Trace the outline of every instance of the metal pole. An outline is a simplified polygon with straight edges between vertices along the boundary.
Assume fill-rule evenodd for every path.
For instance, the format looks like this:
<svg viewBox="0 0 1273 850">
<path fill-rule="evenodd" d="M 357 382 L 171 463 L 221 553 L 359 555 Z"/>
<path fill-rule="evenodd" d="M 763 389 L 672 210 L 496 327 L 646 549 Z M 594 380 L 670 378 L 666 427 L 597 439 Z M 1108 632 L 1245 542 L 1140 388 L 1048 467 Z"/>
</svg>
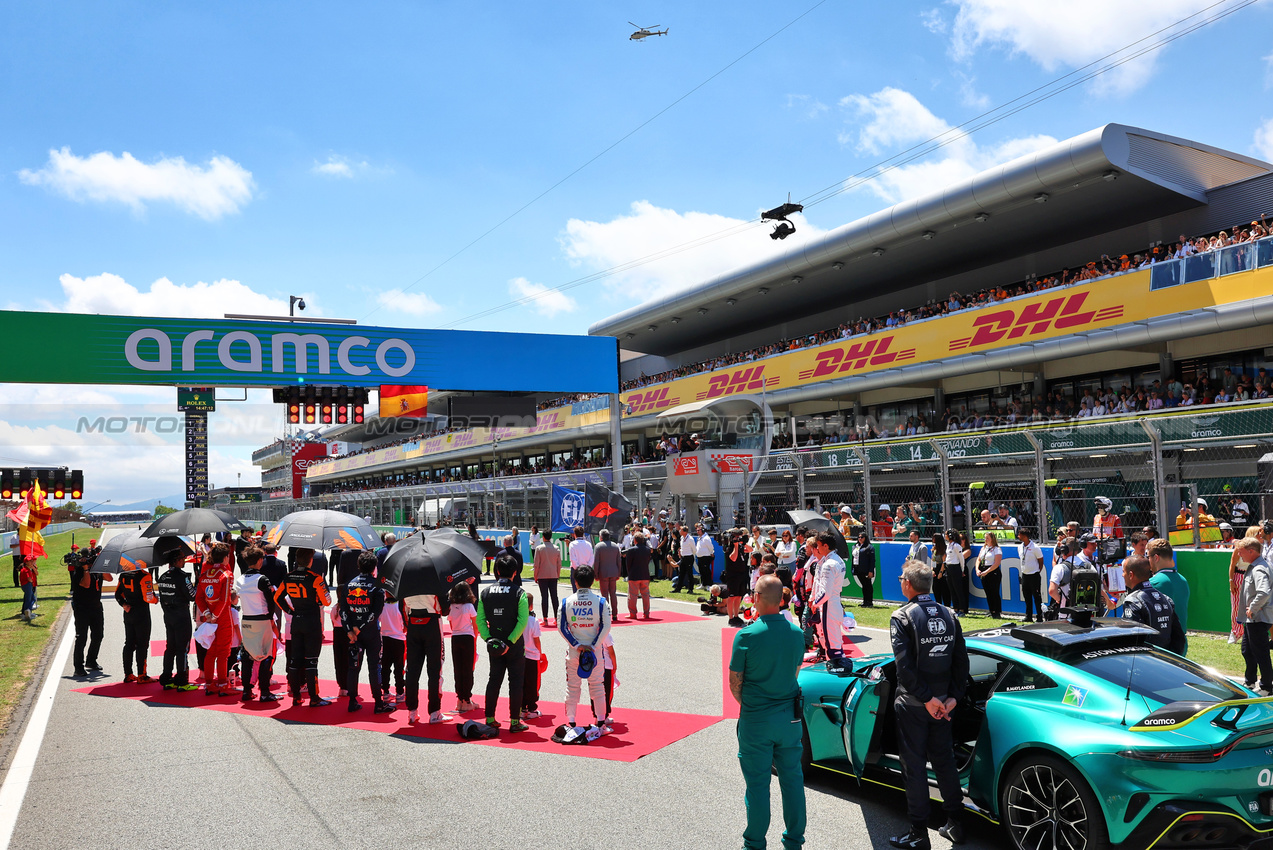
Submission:
<svg viewBox="0 0 1273 850">
<path fill-rule="evenodd" d="M 869 458 L 865 447 L 855 447 L 851 449 L 860 460 L 862 468 L 863 504 L 863 514 L 862 519 L 864 530 L 872 535 L 867 539 L 873 539 L 872 522 L 874 514 L 872 509 L 873 505 L 870 476 Z"/>
<path fill-rule="evenodd" d="M 615 492 L 622 497 L 625 493 L 623 478 L 622 437 L 622 426 L 620 398 L 617 393 L 609 394 L 610 432 L 612 467 L 612 481 Z"/>
<path fill-rule="evenodd" d="M 1041 441 L 1030 431 L 1022 431 L 1035 450 L 1035 458 L 1036 514 L 1039 520 L 1039 528 L 1034 530 L 1039 544 L 1046 545 L 1047 541 L 1047 521 L 1045 461 L 1043 449 Z"/>
<path fill-rule="evenodd" d="M 945 529 L 954 529 L 953 510 L 950 488 L 949 458 L 943 446 L 937 440 L 933 440 L 931 444 L 939 459 L 939 485 L 941 489 L 942 509 L 943 520 Z"/>
<path fill-rule="evenodd" d="M 1165 476 L 1165 472 L 1163 464 L 1161 435 L 1150 423 L 1146 418 L 1138 420 L 1149 437 L 1151 444 L 1151 456 L 1150 460 L 1153 477 L 1155 508 L 1155 526 L 1166 539 L 1168 521 Z"/>
<path fill-rule="evenodd" d="M 1201 548 L 1200 520 L 1200 512 L 1198 508 L 1198 489 L 1196 483 L 1190 483 L 1189 488 L 1191 507 L 1193 538 L 1193 545 L 1195 550 Z"/>
<path fill-rule="evenodd" d="M 798 500 L 797 509 L 801 510 L 805 509 L 806 501 L 804 467 L 804 455 L 793 452 L 796 463 L 796 471 L 798 495 Z"/>
</svg>

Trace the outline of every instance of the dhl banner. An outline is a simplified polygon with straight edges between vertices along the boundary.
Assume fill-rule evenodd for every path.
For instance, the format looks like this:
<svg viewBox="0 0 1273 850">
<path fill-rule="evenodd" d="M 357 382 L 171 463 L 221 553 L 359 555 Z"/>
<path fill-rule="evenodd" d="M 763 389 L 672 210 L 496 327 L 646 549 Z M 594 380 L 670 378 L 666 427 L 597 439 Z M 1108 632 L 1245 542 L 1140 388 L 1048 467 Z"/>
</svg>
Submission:
<svg viewBox="0 0 1273 850">
<path fill-rule="evenodd" d="M 1273 267 L 1151 291 L 1149 270 L 1038 293 L 939 318 L 773 356 L 758 361 L 625 392 L 621 397 L 623 416 L 643 416 L 689 402 L 807 385 L 830 379 L 870 373 L 901 365 L 987 351 L 1025 341 L 1037 341 L 1182 312 L 1273 295 Z M 607 422 L 607 408 L 578 415 L 565 406 L 539 412 L 537 425 L 529 429 L 478 429 L 431 437 L 421 442 L 328 462 L 310 468 L 309 480 L 398 460 L 443 453 L 490 443 L 493 436 L 501 440 Z"/>
</svg>

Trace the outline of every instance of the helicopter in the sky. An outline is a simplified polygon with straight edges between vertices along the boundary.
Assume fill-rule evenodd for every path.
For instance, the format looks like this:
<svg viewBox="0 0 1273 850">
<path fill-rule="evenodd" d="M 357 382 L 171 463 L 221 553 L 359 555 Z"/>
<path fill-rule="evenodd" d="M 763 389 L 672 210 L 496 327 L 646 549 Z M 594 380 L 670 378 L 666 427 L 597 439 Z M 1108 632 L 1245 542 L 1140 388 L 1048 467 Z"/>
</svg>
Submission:
<svg viewBox="0 0 1273 850">
<path fill-rule="evenodd" d="M 628 23 L 638 30 L 630 35 L 629 40 L 639 41 L 652 36 L 662 36 L 668 34 L 668 29 L 658 30 L 657 24 L 652 27 L 643 27 L 632 22 Z"/>
</svg>

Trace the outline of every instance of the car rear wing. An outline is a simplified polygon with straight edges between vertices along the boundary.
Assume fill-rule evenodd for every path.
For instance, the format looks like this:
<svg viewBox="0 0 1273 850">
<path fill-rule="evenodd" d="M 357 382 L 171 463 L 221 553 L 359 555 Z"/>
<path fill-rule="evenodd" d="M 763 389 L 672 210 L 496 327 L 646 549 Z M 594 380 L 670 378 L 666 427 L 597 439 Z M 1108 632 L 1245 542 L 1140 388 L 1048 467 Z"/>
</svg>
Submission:
<svg viewBox="0 0 1273 850">
<path fill-rule="evenodd" d="M 1256 722 L 1256 726 L 1266 726 L 1273 731 L 1273 696 L 1215 702 L 1181 701 L 1170 703 L 1149 714 L 1131 727 L 1129 731 L 1176 731 L 1209 715 L 1214 715 L 1211 721 L 1212 725 L 1234 732 L 1239 731 L 1239 721 L 1255 706 L 1268 706 L 1268 711 L 1257 710 L 1256 715 L 1262 715 L 1261 720 Z M 1245 728 L 1241 731 L 1256 731 L 1251 728 Z"/>
</svg>

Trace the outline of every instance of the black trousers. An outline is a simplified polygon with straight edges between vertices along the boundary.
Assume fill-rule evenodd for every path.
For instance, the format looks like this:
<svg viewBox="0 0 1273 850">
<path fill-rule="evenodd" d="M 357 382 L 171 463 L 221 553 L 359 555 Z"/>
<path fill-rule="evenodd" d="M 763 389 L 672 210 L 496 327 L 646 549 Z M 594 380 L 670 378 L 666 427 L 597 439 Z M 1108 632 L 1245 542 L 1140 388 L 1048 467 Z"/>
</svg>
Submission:
<svg viewBox="0 0 1273 850">
<path fill-rule="evenodd" d="M 1273 661 L 1270 656 L 1270 624 L 1266 623 L 1249 621 L 1243 624 L 1244 633 L 1240 647 L 1242 656 L 1246 663 L 1244 680 L 1248 683 L 1255 683 L 1259 674 L 1259 684 L 1266 690 L 1273 690 Z"/>
<path fill-rule="evenodd" d="M 541 619 L 547 619 L 550 599 L 554 620 L 557 616 L 559 608 L 558 593 L 559 580 L 555 578 L 549 579 L 540 579 L 536 582 L 540 590 L 541 612 Z"/>
<path fill-rule="evenodd" d="M 943 800 L 943 808 L 953 820 L 962 817 L 963 798 L 953 752 L 952 725 L 950 720 L 934 720 L 923 705 L 910 696 L 902 695 L 895 700 L 894 706 L 897 723 L 899 750 L 909 818 L 912 824 L 926 824 L 930 811 L 929 788 L 926 763 L 931 762 Z"/>
<path fill-rule="evenodd" d="M 318 668 L 323 636 L 321 616 L 317 612 L 313 615 L 292 618 L 290 637 L 286 644 L 287 666 L 287 675 L 289 690 L 293 698 L 300 698 L 302 686 L 307 689 L 311 699 L 318 699 Z"/>
<path fill-rule="evenodd" d="M 368 678 L 373 698 L 378 704 L 381 700 L 382 691 L 381 666 L 382 639 L 378 628 L 362 628 L 356 640 L 349 640 L 346 632 L 348 666 L 345 679 L 351 703 L 356 700 L 360 674 L 365 655 L 367 663 Z M 345 628 L 341 626 L 337 630 L 344 632 Z"/>
<path fill-rule="evenodd" d="M 269 694 L 275 660 L 273 656 L 257 661 L 246 652 L 240 651 L 240 671 L 243 693 L 248 695 L 257 684 L 261 695 Z"/>
<path fill-rule="evenodd" d="M 693 589 L 695 585 L 694 568 L 695 570 L 695 561 L 694 556 L 685 555 L 687 556 L 681 556 L 678 562 L 677 573 L 673 581 L 672 591 L 688 591 Z"/>
<path fill-rule="evenodd" d="M 869 577 L 869 574 L 864 574 L 855 572 L 854 576 L 858 581 L 862 588 L 863 600 L 862 604 L 866 606 L 873 606 L 873 595 L 874 591 L 873 584 L 873 579 Z"/>
<path fill-rule="evenodd" d="M 382 636 L 381 641 L 382 646 L 380 663 L 381 667 L 382 688 L 387 698 L 390 690 L 391 680 L 395 685 L 394 690 L 400 693 L 404 691 L 405 643 L 403 639 Z"/>
<path fill-rule="evenodd" d="M 609 718 L 611 713 L 613 689 L 613 670 L 609 669 L 604 669 L 603 683 L 605 698 L 604 713 L 598 713 L 598 707 L 594 705 L 591 706 L 595 717 Z"/>
<path fill-rule="evenodd" d="M 476 657 L 476 637 L 472 635 L 452 634 L 452 648 L 453 674 L 457 698 L 461 701 L 471 701 L 474 679 L 474 668 Z"/>
<path fill-rule="evenodd" d="M 523 711 L 537 711 L 540 686 L 539 660 L 526 658 L 523 680 L 522 698 L 521 705 Z"/>
<path fill-rule="evenodd" d="M 1028 623 L 1034 619 L 1041 620 L 1043 611 L 1041 595 L 1042 579 L 1042 572 L 1031 574 L 1024 574 L 1020 576 L 1021 589 L 1025 610 L 1025 618 Z"/>
<path fill-rule="evenodd" d="M 135 605 L 132 611 L 123 613 L 125 638 L 122 654 L 125 674 L 132 674 L 135 658 L 138 676 L 145 675 L 148 655 L 151 630 L 151 620 L 149 604 Z"/>
<path fill-rule="evenodd" d="M 445 654 L 443 642 L 440 617 L 429 616 L 424 623 L 407 623 L 406 632 L 406 699 L 408 710 L 418 710 L 419 700 L 418 696 L 421 673 L 427 669 L 428 703 L 428 714 L 441 711 L 441 672 Z"/>
<path fill-rule="evenodd" d="M 1001 570 L 997 569 L 981 577 L 982 585 L 991 618 L 1000 618 L 1002 611 L 1001 586 Z"/>
<path fill-rule="evenodd" d="M 162 669 L 159 682 L 165 685 L 170 683 L 180 685 L 188 684 L 188 653 L 193 627 L 188 608 L 184 606 L 163 611 L 166 636 L 166 642 Z"/>
<path fill-rule="evenodd" d="M 103 636 L 104 624 L 104 611 L 100 600 L 95 603 L 91 601 L 80 603 L 72 602 L 75 630 L 74 653 L 74 667 L 76 671 L 85 669 L 85 665 L 97 665 L 98 655 Z M 87 645 L 87 656 L 84 654 Z"/>
<path fill-rule="evenodd" d="M 511 721 L 516 722 L 521 715 L 525 670 L 524 643 L 520 638 L 517 643 L 509 645 L 507 651 L 500 655 L 489 656 L 490 674 L 486 691 L 485 713 L 488 718 L 494 718 L 496 707 L 506 674 L 508 679 L 509 715 Z"/>
<path fill-rule="evenodd" d="M 941 604 L 949 606 L 951 602 L 949 586 L 945 575 L 939 576 L 935 575 L 933 581 L 933 594 L 936 601 Z"/>
<path fill-rule="evenodd" d="M 710 556 L 704 556 L 696 558 L 698 568 L 701 582 L 704 588 L 710 588 L 713 582 L 714 560 L 714 555 Z M 691 581 L 690 588 L 694 585 Z"/>
<path fill-rule="evenodd" d="M 333 628 L 333 665 L 335 678 L 339 688 L 343 690 L 354 690 L 346 685 L 348 675 L 350 656 L 350 644 L 348 634 L 344 626 L 340 625 Z"/>
<path fill-rule="evenodd" d="M 967 579 L 963 567 L 958 564 L 947 564 L 946 569 L 946 582 L 950 597 L 950 606 L 959 613 L 966 613 L 968 609 Z"/>
</svg>

